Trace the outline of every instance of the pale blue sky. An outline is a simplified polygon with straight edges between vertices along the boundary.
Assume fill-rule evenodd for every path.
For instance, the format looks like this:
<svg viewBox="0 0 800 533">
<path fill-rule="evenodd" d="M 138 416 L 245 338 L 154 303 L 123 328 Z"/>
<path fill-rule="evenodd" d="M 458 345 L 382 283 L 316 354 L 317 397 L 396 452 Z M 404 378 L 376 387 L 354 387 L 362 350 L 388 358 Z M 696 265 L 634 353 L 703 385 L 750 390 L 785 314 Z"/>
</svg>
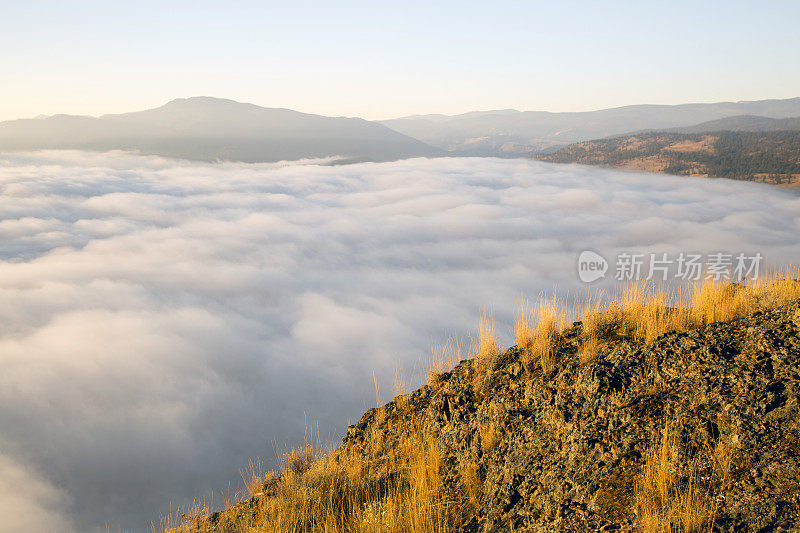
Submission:
<svg viewBox="0 0 800 533">
<path fill-rule="evenodd" d="M 585 110 L 637 103 L 670 103 L 800 97 L 800 1 L 752 2 L 538 2 L 213 2 L 3 1 L 0 10 L 0 120 L 61 112 L 92 115 L 155 107 L 180 96 L 209 95 L 322 114 L 387 118 L 416 113 L 456 113 L 479 109 Z"/>
</svg>

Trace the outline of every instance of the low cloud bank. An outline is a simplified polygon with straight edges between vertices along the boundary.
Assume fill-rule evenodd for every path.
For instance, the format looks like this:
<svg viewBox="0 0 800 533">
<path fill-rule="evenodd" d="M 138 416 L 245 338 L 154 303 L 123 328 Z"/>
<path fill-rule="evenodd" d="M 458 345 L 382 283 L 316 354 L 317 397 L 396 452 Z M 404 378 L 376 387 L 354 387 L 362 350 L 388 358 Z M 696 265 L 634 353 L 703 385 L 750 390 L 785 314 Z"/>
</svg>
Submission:
<svg viewBox="0 0 800 533">
<path fill-rule="evenodd" d="M 800 197 L 793 191 L 725 180 L 678 178 L 514 160 L 452 158 L 332 167 L 311 164 L 207 165 L 125 154 L 51 153 L 0 156 L 0 462 L 0 512 L 11 519 L 8 531 L 85 531 L 104 525 L 142 528 L 157 512 L 225 487 L 252 456 L 272 457 L 272 440 L 281 445 L 301 440 L 306 423 L 318 425 L 323 437 L 341 430 L 374 403 L 373 370 L 387 398 L 396 366 L 409 377 L 434 342 L 472 332 L 482 307 L 494 307 L 499 333 L 509 341 L 512 309 L 522 293 L 534 297 L 543 291 L 585 290 L 574 270 L 579 251 L 589 248 L 611 256 L 621 250 L 665 252 L 761 251 L 776 263 L 796 260 L 800 244 Z"/>
</svg>

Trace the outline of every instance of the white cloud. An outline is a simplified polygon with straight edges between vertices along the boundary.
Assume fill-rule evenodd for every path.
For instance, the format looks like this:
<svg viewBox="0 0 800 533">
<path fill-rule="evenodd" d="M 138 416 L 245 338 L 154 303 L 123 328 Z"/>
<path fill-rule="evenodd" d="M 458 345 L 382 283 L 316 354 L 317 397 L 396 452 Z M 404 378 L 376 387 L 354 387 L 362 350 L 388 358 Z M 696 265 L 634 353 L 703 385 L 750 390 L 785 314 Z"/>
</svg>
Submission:
<svg viewBox="0 0 800 533">
<path fill-rule="evenodd" d="M 7 457 L 0 455 L 0 516 L 2 516 L 2 532 L 7 533 L 29 533 L 33 531 L 51 531 L 55 532 L 70 531 L 74 526 L 64 514 L 68 498 L 64 492 L 56 488 L 28 467 L 17 463 Z"/>
<path fill-rule="evenodd" d="M 20 529 L 89 529 L 106 524 L 138 527 L 169 507 L 227 486 L 250 456 L 271 455 L 270 441 L 289 442 L 302 437 L 305 416 L 324 433 L 340 431 L 374 401 L 372 371 L 389 397 L 395 363 L 408 375 L 433 342 L 472 331 L 482 306 L 494 306 L 499 332 L 509 340 L 510 317 L 518 297 L 554 289 L 581 290 L 574 264 L 579 252 L 587 247 L 612 257 L 617 251 L 760 251 L 779 263 L 795 259 L 800 241 L 800 200 L 796 191 L 731 181 L 676 178 L 518 160 L 476 159 L 413 160 L 353 166 L 204 164 L 119 154 L 54 153 L 0 156 L 0 406 L 1 479 L 25 478 L 18 491 L 0 484 L 0 509 L 36 509 L 18 513 Z"/>
</svg>

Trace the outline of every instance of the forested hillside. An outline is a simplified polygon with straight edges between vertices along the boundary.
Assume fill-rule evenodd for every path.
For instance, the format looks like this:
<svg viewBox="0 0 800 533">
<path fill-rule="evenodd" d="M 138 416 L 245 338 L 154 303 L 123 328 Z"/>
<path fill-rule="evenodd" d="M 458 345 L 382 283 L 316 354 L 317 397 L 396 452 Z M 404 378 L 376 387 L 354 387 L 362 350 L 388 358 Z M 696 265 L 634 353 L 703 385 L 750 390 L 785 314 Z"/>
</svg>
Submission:
<svg viewBox="0 0 800 533">
<path fill-rule="evenodd" d="M 601 139 L 574 144 L 553 153 L 537 156 L 540 160 L 561 163 L 576 163 L 681 175 L 722 177 L 735 179 L 759 181 L 783 185 L 798 185 L 800 181 L 800 131 L 752 132 L 723 132 L 688 134 L 662 132 L 639 134 Z"/>
</svg>

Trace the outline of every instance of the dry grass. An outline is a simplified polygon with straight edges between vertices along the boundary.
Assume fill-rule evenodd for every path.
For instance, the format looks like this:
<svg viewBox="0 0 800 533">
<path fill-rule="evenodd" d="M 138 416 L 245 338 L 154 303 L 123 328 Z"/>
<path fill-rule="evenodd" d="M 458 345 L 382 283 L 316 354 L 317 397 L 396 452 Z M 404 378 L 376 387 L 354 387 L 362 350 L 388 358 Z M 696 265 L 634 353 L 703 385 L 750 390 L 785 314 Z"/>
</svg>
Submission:
<svg viewBox="0 0 800 533">
<path fill-rule="evenodd" d="M 426 364 L 423 365 L 423 375 L 427 376 L 427 384 L 434 387 L 438 384 L 443 373 L 452 369 L 462 359 L 462 351 L 460 342 L 456 339 L 450 338 L 443 344 L 439 344 L 432 346 L 430 356 Z"/>
<path fill-rule="evenodd" d="M 564 324 L 564 317 L 559 312 L 555 297 L 550 301 L 542 302 L 539 307 L 536 325 L 536 333 L 530 347 L 530 354 L 534 361 L 538 363 L 544 374 L 550 373 L 554 366 L 553 340 Z"/>
<path fill-rule="evenodd" d="M 752 289 L 740 286 L 708 280 L 696 283 L 692 299 L 690 315 L 693 325 L 704 325 L 717 322 L 726 321 L 745 316 L 755 310 L 756 304 Z"/>
<path fill-rule="evenodd" d="M 714 513 L 713 499 L 708 489 L 701 485 L 698 460 L 694 457 L 683 458 L 674 431 L 665 427 L 660 439 L 648 450 L 644 469 L 636 485 L 636 508 L 639 525 L 643 533 L 699 533 L 705 531 L 711 531 Z"/>
<path fill-rule="evenodd" d="M 620 321 L 620 315 L 615 303 L 607 307 L 603 307 L 601 299 L 587 296 L 581 307 L 577 301 L 575 307 L 580 310 L 578 318 L 582 320 L 582 328 L 578 353 L 579 362 L 584 365 L 596 358 L 602 345 L 606 339 L 610 338 Z"/>
<path fill-rule="evenodd" d="M 715 444 L 708 443 L 708 453 L 714 468 L 715 474 L 718 480 L 723 487 L 728 486 L 731 480 L 731 474 L 738 450 L 738 442 L 734 434 L 728 433 L 720 436 Z"/>
<path fill-rule="evenodd" d="M 790 267 L 776 271 L 758 281 L 745 284 L 733 284 L 704 280 L 696 285 L 691 303 L 691 313 L 693 325 L 702 325 L 741 318 L 758 311 L 763 311 L 787 304 L 800 298 L 800 270 Z"/>
<path fill-rule="evenodd" d="M 208 508 L 197 508 L 193 516 L 185 515 L 176 529 L 187 532 L 226 531 L 233 533 L 263 531 L 282 533 L 309 531 L 360 533 L 434 533 L 451 531 L 462 518 L 462 507 L 445 497 L 440 476 L 442 456 L 438 437 L 421 431 L 411 431 L 395 446 L 380 455 L 372 453 L 365 457 L 359 453 L 327 450 L 313 453 L 314 461 L 305 462 L 308 450 L 303 449 L 285 454 L 280 474 L 246 476 L 253 498 L 250 504 L 230 505 L 218 517 L 215 526 L 207 522 Z M 301 468 L 297 467 L 298 457 L 303 458 Z"/>
<path fill-rule="evenodd" d="M 532 325 L 532 321 L 530 315 L 528 300 L 522 299 L 519 303 L 515 319 L 514 330 L 515 339 L 517 346 L 521 349 L 527 348 L 535 336 L 535 330 Z"/>
<path fill-rule="evenodd" d="M 600 338 L 596 335 L 590 333 L 582 336 L 578 353 L 578 359 L 581 364 L 586 364 L 596 358 L 599 353 L 599 350 L 601 345 Z"/>
<path fill-rule="evenodd" d="M 581 316 L 583 327 L 578 355 L 580 363 L 586 363 L 595 357 L 600 346 L 617 334 L 630 337 L 640 342 L 650 342 L 670 331 L 683 331 L 716 322 L 728 321 L 746 317 L 757 311 L 765 311 L 800 299 L 800 271 L 793 269 L 784 269 L 755 282 L 744 284 L 725 283 L 707 279 L 697 282 L 689 293 L 681 291 L 671 291 L 659 285 L 644 283 L 630 283 L 623 286 L 617 291 L 617 298 L 603 307 L 598 300 L 586 299 Z"/>
<path fill-rule="evenodd" d="M 473 383 L 473 390 L 478 396 L 483 396 L 489 388 L 491 375 L 495 368 L 497 358 L 500 352 L 500 347 L 497 341 L 494 331 L 494 318 L 492 314 L 488 312 L 484 312 L 481 316 L 479 326 L 479 334 L 477 342 L 473 342 L 473 346 L 472 350 L 474 362 Z"/>
<path fill-rule="evenodd" d="M 487 420 L 479 424 L 479 430 L 481 446 L 483 453 L 486 454 L 490 453 L 496 446 L 499 441 L 499 435 L 493 422 L 489 420 Z"/>
<path fill-rule="evenodd" d="M 669 331 L 684 331 L 715 322 L 728 321 L 745 317 L 759 310 L 764 311 L 800 299 L 800 269 L 788 268 L 773 273 L 755 282 L 733 284 L 704 279 L 696 283 L 690 291 L 672 290 L 657 284 L 643 282 L 626 284 L 618 287 L 615 300 L 605 304 L 600 297 L 586 297 L 582 302 L 576 301 L 574 307 L 582 324 L 577 356 L 580 363 L 585 364 L 595 359 L 602 347 L 619 335 L 647 344 Z M 535 322 L 527 300 L 522 300 L 515 315 L 514 334 L 524 365 L 529 372 L 539 366 L 545 375 L 555 367 L 554 341 L 566 322 L 566 317 L 555 298 L 548 300 L 540 298 Z"/>
<path fill-rule="evenodd" d="M 538 305 L 538 311 L 535 323 L 530 318 L 527 302 L 523 300 L 520 304 L 515 324 L 515 337 L 518 346 L 522 352 L 522 362 L 529 373 L 537 366 L 541 369 L 543 374 L 549 373 L 555 366 L 554 351 L 554 341 L 557 335 L 563 327 L 566 321 L 565 315 L 559 308 L 556 298 L 554 297 L 550 300 L 541 299 Z"/>
<path fill-rule="evenodd" d="M 642 342 L 651 342 L 668 331 L 686 329 L 691 326 L 688 317 L 688 313 L 685 309 L 685 298 L 682 292 L 675 293 L 655 284 L 641 283 L 631 283 L 624 286 L 619 299 L 621 305 L 612 305 L 607 312 L 611 312 L 616 314 L 625 334 L 630 335 Z"/>
<path fill-rule="evenodd" d="M 601 347 L 614 339 L 617 335 L 631 338 L 639 342 L 648 343 L 670 331 L 683 331 L 715 322 L 728 321 L 748 316 L 758 310 L 767 310 L 800 299 L 800 272 L 796 269 L 784 269 L 755 282 L 744 284 L 723 283 L 707 279 L 697 282 L 690 291 L 674 291 L 653 283 L 628 283 L 618 288 L 615 300 L 603 305 L 602 299 L 589 297 L 574 305 L 583 324 L 578 347 L 578 358 L 581 364 L 586 364 L 597 356 Z M 514 336 L 525 366 L 529 372 L 539 366 L 545 375 L 555 367 L 554 341 L 566 322 L 566 316 L 559 308 L 558 301 L 554 298 L 550 300 L 541 299 L 537 305 L 538 311 L 534 322 L 528 301 L 522 300 L 517 310 L 514 327 Z"/>
<path fill-rule="evenodd" d="M 268 472 L 265 470 L 263 462 L 260 458 L 255 460 L 250 460 L 246 469 L 240 471 L 240 475 L 251 498 L 259 496 L 263 494 L 264 479 L 266 478 Z"/>
<path fill-rule="evenodd" d="M 411 409 L 409 394 L 404 375 L 397 365 L 395 367 L 394 383 L 395 395 L 395 405 L 402 413 L 408 413 Z"/>
<path fill-rule="evenodd" d="M 464 454 L 458 456 L 458 470 L 461 481 L 461 488 L 466 496 L 465 501 L 473 511 L 478 509 L 483 498 L 483 484 L 478 466 L 472 458 Z"/>
</svg>

